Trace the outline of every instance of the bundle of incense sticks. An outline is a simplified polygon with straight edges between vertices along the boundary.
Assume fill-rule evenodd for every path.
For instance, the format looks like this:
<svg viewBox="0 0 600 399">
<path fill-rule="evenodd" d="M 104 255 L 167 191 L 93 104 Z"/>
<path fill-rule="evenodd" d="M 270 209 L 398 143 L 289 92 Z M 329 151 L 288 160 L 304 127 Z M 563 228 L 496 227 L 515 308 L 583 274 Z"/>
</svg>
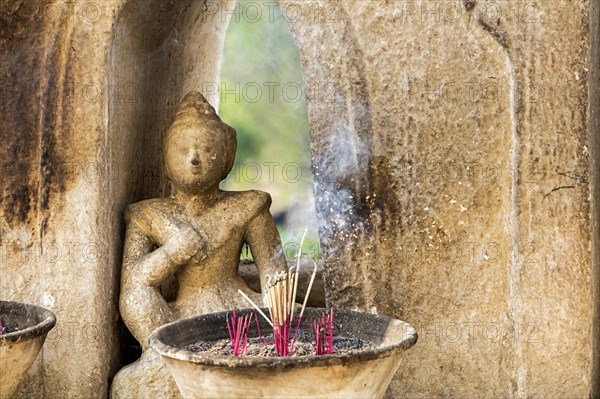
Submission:
<svg viewBox="0 0 600 399">
<path fill-rule="evenodd" d="M 321 316 L 317 320 L 313 320 L 311 315 L 311 324 L 314 336 L 315 353 L 316 355 L 331 354 L 333 353 L 333 309 L 330 309 L 329 314 L 323 312 Z"/>
<path fill-rule="evenodd" d="M 247 352 L 248 333 L 254 313 L 250 313 L 238 318 L 234 309 L 230 321 L 227 315 L 227 327 L 232 347 L 233 355 L 236 356 L 245 355 Z"/>
<path fill-rule="evenodd" d="M 296 266 L 284 271 L 267 276 L 267 290 L 268 306 L 270 318 L 241 290 L 237 290 L 257 311 L 273 328 L 273 333 L 276 352 L 277 356 L 288 356 L 292 354 L 304 311 L 316 276 L 317 268 L 317 264 L 313 260 L 314 268 L 299 316 L 297 322 L 293 338 L 290 343 L 290 333 L 294 319 L 294 313 L 298 283 L 298 275 L 300 263 L 301 251 L 306 234 L 306 229 L 300 243 Z"/>
<path fill-rule="evenodd" d="M 316 261 L 314 264 L 314 268 L 304 300 L 300 313 L 297 320 L 293 337 L 290 343 L 290 333 L 292 330 L 295 312 L 295 301 L 297 293 L 298 281 L 298 264 L 295 268 L 277 273 L 272 276 L 267 276 L 267 291 L 269 318 L 242 290 L 237 290 L 265 319 L 273 328 L 274 342 L 277 356 L 288 356 L 293 353 L 293 349 L 306 305 L 316 275 L 317 267 Z"/>
<path fill-rule="evenodd" d="M 298 282 L 297 271 L 290 270 L 275 274 L 273 277 L 268 276 L 268 287 L 267 291 L 269 300 L 269 312 L 273 327 L 274 342 L 276 350 L 277 356 L 288 356 L 290 353 L 290 333 L 294 316 L 294 307 Z"/>
</svg>

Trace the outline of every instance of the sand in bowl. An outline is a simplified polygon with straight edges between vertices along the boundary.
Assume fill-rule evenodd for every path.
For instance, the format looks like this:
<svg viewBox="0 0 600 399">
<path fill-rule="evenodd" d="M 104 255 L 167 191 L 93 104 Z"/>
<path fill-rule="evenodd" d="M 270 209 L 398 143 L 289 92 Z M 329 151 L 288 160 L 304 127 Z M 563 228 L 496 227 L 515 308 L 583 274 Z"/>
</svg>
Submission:
<svg viewBox="0 0 600 399">
<path fill-rule="evenodd" d="M 233 356 L 232 344 L 230 339 L 223 339 L 216 341 L 198 341 L 185 347 L 186 350 L 211 355 L 216 355 Z M 273 334 L 268 334 L 261 338 L 248 338 L 246 350 L 241 356 L 260 357 L 276 357 L 276 350 L 273 341 Z M 368 350 L 374 348 L 374 344 L 368 341 L 357 338 L 333 336 L 333 354 L 356 353 L 363 350 Z M 290 356 L 315 356 L 314 338 L 312 334 L 308 334 L 299 329 L 297 338 Z"/>
</svg>

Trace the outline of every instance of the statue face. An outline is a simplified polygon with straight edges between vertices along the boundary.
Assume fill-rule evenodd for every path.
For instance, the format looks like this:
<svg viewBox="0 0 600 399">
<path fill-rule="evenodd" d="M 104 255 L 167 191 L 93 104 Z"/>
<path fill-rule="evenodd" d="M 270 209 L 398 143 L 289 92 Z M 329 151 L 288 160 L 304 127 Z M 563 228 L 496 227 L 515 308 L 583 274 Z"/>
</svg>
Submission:
<svg viewBox="0 0 600 399">
<path fill-rule="evenodd" d="M 170 135 L 166 141 L 165 164 L 167 175 L 176 188 L 190 193 L 201 192 L 219 183 L 222 176 L 224 165 L 224 155 L 220 153 L 222 146 L 217 135 L 212 134 L 202 129 L 184 129 Z"/>
</svg>

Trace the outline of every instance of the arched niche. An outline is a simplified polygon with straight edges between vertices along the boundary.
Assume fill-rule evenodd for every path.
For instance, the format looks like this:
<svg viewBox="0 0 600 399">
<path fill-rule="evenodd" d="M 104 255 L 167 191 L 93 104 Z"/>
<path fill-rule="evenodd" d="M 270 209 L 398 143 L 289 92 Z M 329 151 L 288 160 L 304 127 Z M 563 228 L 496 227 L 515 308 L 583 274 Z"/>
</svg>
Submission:
<svg viewBox="0 0 600 399">
<path fill-rule="evenodd" d="M 149 0 L 137 1 L 133 0 L 124 6 L 114 26 L 112 43 L 110 49 L 110 64 L 107 76 L 109 91 L 109 114 L 108 129 L 109 167 L 122 171 L 114 185 L 114 192 L 125 204 L 162 194 L 166 188 L 166 182 L 162 173 L 161 158 L 162 134 L 172 119 L 174 110 L 183 96 L 191 89 L 202 89 L 217 81 L 224 35 L 229 18 L 221 9 L 215 10 L 202 1 L 187 0 L 175 2 Z M 209 101 L 217 108 L 218 100 L 214 94 L 204 93 Z M 234 1 L 220 2 L 220 7 L 228 8 L 234 6 Z"/>
<path fill-rule="evenodd" d="M 150 0 L 146 1 L 131 1 L 125 4 L 113 28 L 108 77 L 109 97 L 107 148 L 108 167 L 116 171 L 111 192 L 115 197 L 117 209 L 121 211 L 130 203 L 163 194 L 167 188 L 161 165 L 161 149 L 162 133 L 172 118 L 174 108 L 185 93 L 192 88 L 207 89 L 205 93 L 213 105 L 217 106 L 216 85 L 224 35 L 236 1 L 212 2 L 184 1 L 167 3 Z M 362 52 L 354 29 L 344 9 L 340 7 L 338 30 L 326 30 L 327 41 L 339 43 L 340 51 L 336 53 L 336 66 L 332 67 L 309 55 L 303 54 L 303 64 L 309 107 L 310 135 L 315 198 L 320 225 L 320 238 L 325 257 L 337 261 L 356 257 L 354 253 L 362 251 L 371 231 L 373 199 L 370 186 L 374 178 L 371 166 L 372 138 L 370 97 Z M 305 20 L 287 20 L 300 50 L 311 51 L 317 41 L 297 30 L 328 28 Z M 361 286 L 360 276 L 356 275 L 343 284 L 349 286 Z M 301 5 L 305 17 L 309 14 L 308 5 Z M 282 7 L 290 6 L 289 2 L 280 1 Z"/>
<path fill-rule="evenodd" d="M 145 199 L 164 195 L 168 189 L 161 162 L 163 132 L 172 119 L 175 108 L 185 93 L 191 89 L 201 89 L 214 106 L 218 105 L 217 91 L 212 90 L 217 82 L 224 35 L 236 1 L 209 3 L 190 0 L 166 3 L 157 0 L 129 1 L 123 7 L 113 27 L 107 76 L 108 94 L 108 128 L 105 159 L 112 176 L 110 193 L 113 197 L 115 214 L 114 232 L 122 237 L 123 231 L 122 213 L 128 204 Z M 320 95 L 313 90 L 321 90 L 322 101 L 335 103 L 337 116 L 314 115 L 327 130 L 331 126 L 336 129 L 335 140 L 330 140 L 321 131 L 311 135 L 312 158 L 317 206 L 322 220 L 321 235 L 326 253 L 340 253 L 347 249 L 354 250 L 368 231 L 369 217 L 366 201 L 370 171 L 368 164 L 370 132 L 370 109 L 361 50 L 357 46 L 351 25 L 346 25 L 347 29 L 335 35 L 344 48 L 343 69 L 343 83 L 339 86 L 322 85 L 308 88 L 309 103 L 312 96 Z M 343 147 L 344 165 L 333 164 L 327 157 L 332 150 L 338 154 Z M 348 235 L 352 238 L 337 248 L 336 235 Z M 122 239 L 116 242 L 116 267 L 119 268 Z M 341 188 L 343 194 L 341 201 L 329 195 Z M 350 230 L 344 222 L 352 218 Z M 118 281 L 114 289 L 118 294 Z M 135 359 L 121 359 L 127 362 Z"/>
<path fill-rule="evenodd" d="M 174 1 L 148 0 L 133 0 L 124 3 L 113 26 L 107 71 L 108 103 L 108 116 L 104 160 L 106 164 L 106 175 L 111 177 L 108 190 L 111 194 L 113 221 L 111 237 L 120 237 L 115 240 L 115 269 L 120 270 L 124 230 L 123 213 L 128 205 L 145 199 L 163 196 L 170 190 L 162 167 L 162 145 L 164 132 L 173 118 L 174 111 L 185 94 L 192 89 L 201 90 L 212 105 L 218 107 L 218 95 L 204 89 L 213 87 L 218 80 L 223 41 L 229 18 L 225 11 L 234 8 L 235 1 L 229 0 L 210 6 L 205 2 L 193 0 Z M 120 363 L 130 363 L 140 355 L 133 349 L 135 341 L 120 323 L 121 336 Z M 115 307 L 118 302 L 119 272 L 114 283 Z"/>
</svg>

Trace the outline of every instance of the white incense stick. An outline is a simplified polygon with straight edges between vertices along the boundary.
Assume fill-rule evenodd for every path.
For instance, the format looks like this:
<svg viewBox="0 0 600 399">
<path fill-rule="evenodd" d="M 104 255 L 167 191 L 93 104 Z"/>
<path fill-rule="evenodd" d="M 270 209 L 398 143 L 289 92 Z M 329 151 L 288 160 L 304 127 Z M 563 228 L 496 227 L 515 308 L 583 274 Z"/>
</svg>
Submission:
<svg viewBox="0 0 600 399">
<path fill-rule="evenodd" d="M 293 298 L 292 309 L 292 314 L 291 321 L 293 321 L 294 315 L 295 312 L 293 310 L 295 303 L 297 292 L 298 280 L 299 280 L 298 276 L 300 264 L 300 260 L 302 252 L 303 243 L 305 239 L 307 233 L 307 229 L 305 229 L 302 236 L 298 253 L 297 257 L 297 261 L 295 273 L 294 278 L 295 276 L 294 287 L 292 297 Z"/>
<path fill-rule="evenodd" d="M 314 270 L 306 293 L 301 311 L 299 318 L 302 318 L 304 310 L 308 300 L 316 274 L 317 270 L 317 264 L 313 259 L 314 266 Z"/>
<path fill-rule="evenodd" d="M 273 327 L 273 323 L 271 321 L 255 303 L 242 291 L 238 289 L 238 292 L 254 307 L 269 324 Z"/>
</svg>

